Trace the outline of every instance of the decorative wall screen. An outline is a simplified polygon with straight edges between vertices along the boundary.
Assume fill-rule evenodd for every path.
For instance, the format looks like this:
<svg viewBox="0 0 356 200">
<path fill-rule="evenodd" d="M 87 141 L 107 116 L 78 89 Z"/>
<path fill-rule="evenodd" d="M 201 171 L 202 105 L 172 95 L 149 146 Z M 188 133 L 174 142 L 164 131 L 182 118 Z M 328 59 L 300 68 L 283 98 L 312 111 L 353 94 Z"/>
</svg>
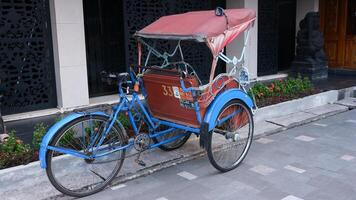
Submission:
<svg viewBox="0 0 356 200">
<path fill-rule="evenodd" d="M 0 76 L 2 83 L 5 88 L 4 101 L 1 109 L 4 114 L 10 114 L 48 108 L 57 106 L 56 97 L 55 81 L 52 49 L 50 21 L 48 0 L 0 0 Z"/>
</svg>

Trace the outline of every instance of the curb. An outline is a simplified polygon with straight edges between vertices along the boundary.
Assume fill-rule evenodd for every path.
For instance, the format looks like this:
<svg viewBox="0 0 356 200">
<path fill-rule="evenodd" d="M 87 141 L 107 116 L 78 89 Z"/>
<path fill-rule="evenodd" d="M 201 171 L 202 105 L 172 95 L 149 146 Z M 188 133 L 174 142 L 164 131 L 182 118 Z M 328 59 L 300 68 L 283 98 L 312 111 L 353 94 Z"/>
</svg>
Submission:
<svg viewBox="0 0 356 200">
<path fill-rule="evenodd" d="M 335 90 L 330 90 L 332 91 L 329 91 L 304 97 L 302 98 L 284 102 L 277 104 L 260 108 L 256 113 L 255 120 L 256 122 L 268 119 L 279 116 L 283 113 L 282 115 L 286 115 L 305 110 L 324 105 L 338 101 L 338 97 L 339 91 Z"/>
</svg>

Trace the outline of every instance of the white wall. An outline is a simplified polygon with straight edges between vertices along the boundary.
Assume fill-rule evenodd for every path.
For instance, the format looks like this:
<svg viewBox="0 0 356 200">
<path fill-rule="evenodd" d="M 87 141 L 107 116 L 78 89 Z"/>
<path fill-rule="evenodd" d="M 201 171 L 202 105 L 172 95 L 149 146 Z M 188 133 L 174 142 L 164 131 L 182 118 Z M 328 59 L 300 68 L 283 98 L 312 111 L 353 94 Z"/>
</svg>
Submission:
<svg viewBox="0 0 356 200">
<path fill-rule="evenodd" d="M 245 54 L 247 57 L 246 63 L 250 73 L 251 78 L 253 79 L 257 78 L 257 53 L 258 37 L 257 33 L 258 29 L 257 18 L 254 25 L 255 26 L 251 29 L 250 36 L 250 37 Z M 255 10 L 258 16 L 258 0 L 227 0 L 226 5 L 227 9 L 232 8 L 250 8 Z M 234 56 L 239 57 L 241 53 L 243 46 L 243 41 L 244 36 L 240 35 L 237 39 L 227 46 L 226 50 L 229 57 L 233 57 Z M 227 66 L 227 70 L 231 69 L 231 66 Z"/>
<path fill-rule="evenodd" d="M 296 11 L 296 33 L 297 33 L 299 29 L 299 25 L 300 21 L 304 18 L 307 13 L 313 11 L 318 12 L 319 10 L 319 0 L 297 0 Z"/>
<path fill-rule="evenodd" d="M 88 84 L 87 75 L 86 52 L 85 46 L 84 23 L 82 0 L 50 0 L 53 44 L 53 49 L 55 65 L 56 80 L 58 104 L 58 108 L 70 108 L 89 104 Z"/>
</svg>

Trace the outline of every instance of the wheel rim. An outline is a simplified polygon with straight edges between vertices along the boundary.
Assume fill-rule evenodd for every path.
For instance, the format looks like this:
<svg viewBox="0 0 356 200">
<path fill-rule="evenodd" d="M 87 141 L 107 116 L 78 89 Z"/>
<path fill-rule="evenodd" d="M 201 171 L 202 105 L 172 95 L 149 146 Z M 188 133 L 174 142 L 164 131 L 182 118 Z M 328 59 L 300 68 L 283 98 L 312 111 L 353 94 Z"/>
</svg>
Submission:
<svg viewBox="0 0 356 200">
<path fill-rule="evenodd" d="M 232 103 L 221 111 L 218 117 L 217 121 L 218 125 L 214 129 L 212 134 L 211 145 L 212 156 L 215 163 L 220 169 L 227 170 L 231 169 L 237 166 L 243 159 L 246 154 L 251 143 L 252 135 L 252 118 L 249 112 L 245 106 L 239 103 Z"/>
<path fill-rule="evenodd" d="M 115 176 L 122 165 L 124 155 L 124 151 L 118 151 L 102 157 L 90 159 L 85 159 L 68 155 L 63 155 L 57 152 L 52 151 L 50 155 L 50 165 L 49 165 L 52 176 L 60 191 L 70 195 L 84 196 L 95 192 L 106 186 Z M 93 148 L 89 148 L 90 141 L 97 141 L 93 144 L 97 144 L 99 140 L 94 138 L 96 134 L 99 138 L 103 132 L 106 122 L 100 119 L 89 119 L 75 124 L 67 129 L 57 140 L 53 146 L 68 148 L 89 155 L 93 155 L 91 152 Z M 114 125 L 105 138 L 101 147 L 104 150 L 98 150 L 98 153 L 104 153 L 118 145 L 122 145 L 123 138 L 115 126 Z"/>
</svg>

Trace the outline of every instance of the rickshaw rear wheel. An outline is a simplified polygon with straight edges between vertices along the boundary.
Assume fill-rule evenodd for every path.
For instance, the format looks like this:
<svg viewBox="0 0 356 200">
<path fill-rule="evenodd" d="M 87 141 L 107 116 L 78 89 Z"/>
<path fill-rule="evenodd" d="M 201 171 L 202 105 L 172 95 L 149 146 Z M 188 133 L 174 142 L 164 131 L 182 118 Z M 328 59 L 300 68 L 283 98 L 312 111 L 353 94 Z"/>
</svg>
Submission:
<svg viewBox="0 0 356 200">
<path fill-rule="evenodd" d="M 239 166 L 247 154 L 252 142 L 253 136 L 254 127 L 252 114 L 250 109 L 240 100 L 235 99 L 228 102 L 220 111 L 216 121 L 217 126 L 209 134 L 208 138 L 207 152 L 209 160 L 214 167 L 218 170 L 222 172 L 226 172 L 234 169 Z M 228 117 L 230 115 L 233 117 Z"/>
<path fill-rule="evenodd" d="M 160 145 L 159 148 L 164 151 L 171 151 L 177 149 L 181 147 L 187 142 L 190 137 L 191 133 L 186 133 L 187 135 L 180 138 L 172 142 Z M 153 138 L 152 139 L 154 143 L 158 143 L 162 141 L 170 138 L 180 134 L 184 132 L 185 131 L 181 130 L 178 129 L 176 130 L 159 137 Z M 164 126 L 161 131 L 165 129 L 163 128 L 169 128 L 165 126 Z"/>
</svg>

